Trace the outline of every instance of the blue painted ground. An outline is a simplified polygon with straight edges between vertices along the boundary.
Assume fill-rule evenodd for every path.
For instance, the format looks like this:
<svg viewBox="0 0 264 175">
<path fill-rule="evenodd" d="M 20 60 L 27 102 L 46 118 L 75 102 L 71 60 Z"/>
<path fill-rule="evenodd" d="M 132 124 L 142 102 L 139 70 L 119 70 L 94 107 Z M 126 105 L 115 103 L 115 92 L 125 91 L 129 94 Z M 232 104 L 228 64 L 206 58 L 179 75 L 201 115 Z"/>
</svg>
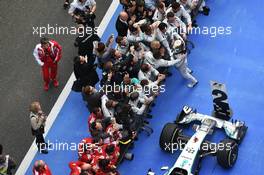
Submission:
<svg viewBox="0 0 264 175">
<path fill-rule="evenodd" d="M 151 125 L 155 131 L 149 138 L 142 133 L 133 150 L 135 158 L 132 162 L 126 161 L 120 165 L 119 169 L 122 175 L 144 175 L 150 167 L 155 170 L 158 175 L 162 174 L 160 167 L 165 165 L 170 166 L 174 163 L 179 153 L 173 155 L 167 154 L 161 151 L 158 144 L 161 130 L 164 124 L 174 120 L 176 115 L 185 104 L 196 107 L 200 113 L 210 114 L 212 110 L 212 100 L 209 82 L 211 80 L 215 80 L 226 84 L 228 92 L 230 104 L 234 112 L 234 119 L 238 119 L 246 121 L 249 128 L 246 138 L 240 146 L 239 157 L 235 166 L 229 170 L 224 170 L 217 164 L 216 159 L 212 157 L 208 157 L 203 161 L 201 175 L 209 174 L 216 175 L 231 175 L 262 174 L 262 168 L 264 160 L 264 155 L 262 149 L 264 142 L 264 129 L 263 124 L 264 120 L 261 114 L 261 110 L 264 104 L 264 95 L 263 91 L 264 87 L 264 63 L 263 59 L 264 35 L 261 33 L 264 26 L 264 20 L 261 19 L 264 2 L 260 0 L 250 1 L 220 0 L 222 1 L 211 1 L 207 3 L 211 8 L 211 13 L 209 17 L 199 16 L 198 19 L 199 26 L 217 26 L 232 27 L 232 34 L 227 36 L 220 36 L 213 38 L 209 36 L 195 35 L 190 36 L 196 47 L 192 52 L 189 58 L 189 65 L 194 70 L 194 74 L 200 81 L 198 86 L 194 89 L 189 89 L 185 86 L 186 82 L 181 78 L 175 69 L 171 69 L 174 75 L 166 80 L 166 92 L 162 94 L 157 98 L 156 104 L 151 113 L 155 116 L 151 121 Z M 47 137 L 51 142 L 73 142 L 77 144 L 81 139 L 88 136 L 87 120 L 88 112 L 83 103 L 80 94 L 72 92 L 67 100 Z M 69 173 L 68 162 L 78 159 L 76 151 L 57 151 L 51 152 L 47 155 L 37 155 L 34 160 L 41 159 L 45 160 L 49 165 L 54 175 L 64 175 Z M 104 35 L 104 39 L 113 32 L 116 13 Z M 214 141 L 219 141 L 225 137 L 222 131 L 217 131 L 210 139 Z M 26 174 L 31 174 L 32 165 Z"/>
</svg>

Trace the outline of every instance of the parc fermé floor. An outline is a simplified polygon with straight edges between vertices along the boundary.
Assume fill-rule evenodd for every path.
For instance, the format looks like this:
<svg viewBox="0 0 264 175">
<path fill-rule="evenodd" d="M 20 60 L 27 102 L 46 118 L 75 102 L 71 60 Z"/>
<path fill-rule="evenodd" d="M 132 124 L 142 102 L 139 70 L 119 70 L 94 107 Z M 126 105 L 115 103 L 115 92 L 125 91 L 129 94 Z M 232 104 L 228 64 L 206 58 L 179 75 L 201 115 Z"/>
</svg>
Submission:
<svg viewBox="0 0 264 175">
<path fill-rule="evenodd" d="M 257 2 L 228 0 L 216 1 L 210 0 L 207 5 L 212 9 L 208 17 L 200 15 L 197 19 L 199 26 L 215 26 L 232 27 L 232 34 L 225 36 L 219 36 L 213 37 L 201 35 L 193 35 L 188 38 L 195 43 L 195 47 L 189 56 L 189 65 L 194 71 L 194 75 L 198 78 L 199 82 L 198 86 L 191 90 L 185 86 L 185 81 L 175 69 L 171 68 L 173 75 L 166 80 L 166 92 L 160 95 L 156 101 L 156 105 L 152 111 L 154 118 L 150 120 L 151 125 L 154 129 L 154 133 L 149 137 L 143 133 L 139 136 L 139 140 L 135 143 L 135 147 L 132 151 L 135 155 L 134 161 L 125 161 L 119 166 L 119 170 L 122 175 L 145 175 L 150 167 L 159 175 L 165 173 L 159 169 L 163 166 L 167 166 L 171 167 L 177 159 L 179 152 L 172 155 L 163 152 L 159 146 L 159 136 L 164 124 L 173 121 L 183 105 L 187 104 L 196 108 L 199 113 L 207 114 L 211 114 L 213 108 L 210 84 L 210 80 L 214 80 L 226 84 L 230 105 L 233 110 L 234 114 L 233 118 L 245 121 L 249 128 L 246 136 L 243 142 L 239 147 L 239 157 L 234 167 L 229 170 L 224 170 L 218 165 L 215 157 L 207 157 L 203 160 L 200 174 L 213 175 L 231 175 L 262 174 L 262 167 L 264 159 L 262 152 L 262 146 L 264 143 L 263 135 L 264 131 L 262 124 L 264 120 L 260 112 L 264 104 L 263 100 L 264 96 L 263 90 L 264 86 L 264 63 L 262 57 L 264 35 L 258 35 L 264 27 L 264 23 L 261 17 L 262 12 L 260 7 L 264 7 L 264 2 L 257 0 Z M 78 143 L 84 138 L 88 136 L 87 131 L 87 118 L 89 114 L 83 102 L 80 94 L 71 91 L 48 134 L 46 139 L 53 143 L 60 142 L 74 142 Z M 51 152 L 47 155 L 36 154 L 32 162 L 42 159 L 47 163 L 52 171 L 56 175 L 69 174 L 70 170 L 68 164 L 70 161 L 77 160 L 77 151 L 57 151 Z M 115 29 L 114 24 L 121 7 L 120 5 L 114 14 L 103 35 L 103 42 L 111 33 L 115 33 Z M 216 130 L 214 134 L 207 139 L 218 142 L 225 137 L 224 131 Z M 31 174 L 33 162 L 26 172 L 27 175 Z M 191 129 L 185 132 L 192 134 Z"/>
</svg>

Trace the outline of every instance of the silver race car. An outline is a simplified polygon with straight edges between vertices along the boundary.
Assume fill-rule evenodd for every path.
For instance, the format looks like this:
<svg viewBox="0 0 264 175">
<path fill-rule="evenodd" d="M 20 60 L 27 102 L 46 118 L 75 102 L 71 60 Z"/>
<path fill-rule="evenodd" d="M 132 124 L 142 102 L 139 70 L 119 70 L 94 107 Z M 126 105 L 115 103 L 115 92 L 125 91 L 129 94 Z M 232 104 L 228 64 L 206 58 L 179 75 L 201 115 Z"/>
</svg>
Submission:
<svg viewBox="0 0 264 175">
<path fill-rule="evenodd" d="M 247 131 L 247 127 L 244 122 L 238 121 L 230 121 L 232 114 L 232 112 L 228 104 L 225 85 L 212 81 L 211 83 L 214 106 L 214 110 L 212 116 L 197 113 L 196 110 L 185 105 L 174 123 L 167 123 L 162 130 L 159 143 L 161 148 L 165 151 L 173 153 L 176 150 L 181 150 L 181 153 L 174 165 L 164 175 L 198 175 L 201 168 L 201 164 L 202 158 L 208 155 L 216 156 L 218 163 L 224 168 L 230 168 L 234 166 L 238 156 L 238 146 L 243 139 Z M 212 134 L 215 128 L 222 129 L 224 130 L 228 138 L 224 139 L 218 144 L 207 141 L 205 136 Z M 196 133 L 190 137 L 183 134 L 182 129 L 192 123 L 197 123 L 192 126 Z"/>
</svg>

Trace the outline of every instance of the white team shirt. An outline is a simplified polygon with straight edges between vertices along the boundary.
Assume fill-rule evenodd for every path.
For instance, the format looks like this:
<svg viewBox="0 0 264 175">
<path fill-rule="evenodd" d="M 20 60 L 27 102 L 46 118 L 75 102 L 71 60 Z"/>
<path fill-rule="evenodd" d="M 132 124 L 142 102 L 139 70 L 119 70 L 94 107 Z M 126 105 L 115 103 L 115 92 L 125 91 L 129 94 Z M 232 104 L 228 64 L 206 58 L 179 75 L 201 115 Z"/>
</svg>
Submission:
<svg viewBox="0 0 264 175">
<path fill-rule="evenodd" d="M 94 8 L 92 7 L 96 5 L 96 4 L 95 0 L 87 0 L 83 3 L 82 3 L 78 0 L 74 0 L 70 5 L 69 11 L 68 12 L 69 14 L 73 13 L 76 8 L 82 10 L 82 11 L 86 11 L 87 10 L 86 6 L 87 6 L 91 9 Z"/>
</svg>

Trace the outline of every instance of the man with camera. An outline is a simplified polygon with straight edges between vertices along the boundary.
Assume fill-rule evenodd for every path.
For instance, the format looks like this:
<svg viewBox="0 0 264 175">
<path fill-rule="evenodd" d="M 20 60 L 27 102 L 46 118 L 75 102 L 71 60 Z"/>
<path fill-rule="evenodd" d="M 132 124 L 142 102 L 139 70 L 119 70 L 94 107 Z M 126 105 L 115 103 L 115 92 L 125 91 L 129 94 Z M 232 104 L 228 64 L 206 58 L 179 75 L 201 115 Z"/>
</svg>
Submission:
<svg viewBox="0 0 264 175">
<path fill-rule="evenodd" d="M 47 144 L 44 139 L 43 135 L 45 131 L 46 130 L 44 130 L 47 117 L 43 112 L 42 110 L 39 102 L 32 102 L 30 106 L 30 118 L 32 135 L 36 137 L 36 142 L 38 149 L 39 152 L 43 154 L 47 154 L 48 153 L 47 148 Z"/>
<path fill-rule="evenodd" d="M 69 11 L 68 12 L 76 21 L 76 23 L 83 24 L 89 26 L 93 28 L 95 27 L 94 24 L 95 14 L 94 14 L 96 10 L 96 4 L 95 0 L 74 0 L 70 5 Z"/>
</svg>

